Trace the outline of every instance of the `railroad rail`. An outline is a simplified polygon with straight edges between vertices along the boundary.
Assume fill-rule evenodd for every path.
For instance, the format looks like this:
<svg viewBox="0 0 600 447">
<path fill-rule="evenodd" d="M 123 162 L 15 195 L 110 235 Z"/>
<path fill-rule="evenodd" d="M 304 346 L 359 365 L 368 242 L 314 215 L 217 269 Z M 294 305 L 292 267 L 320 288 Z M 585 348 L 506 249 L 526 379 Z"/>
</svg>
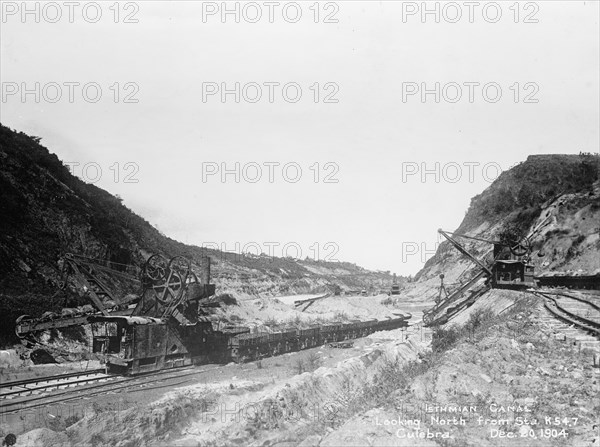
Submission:
<svg viewBox="0 0 600 447">
<path fill-rule="evenodd" d="M 559 303 L 558 299 L 554 297 L 549 293 L 537 291 L 530 291 L 535 295 L 543 298 L 545 308 L 557 318 L 560 320 L 572 325 L 589 333 L 600 339 L 600 322 L 583 316 L 580 314 L 572 311 L 572 309 L 567 309 L 564 303 Z M 592 307 L 596 306 L 586 300 L 581 299 L 581 303 L 586 303 Z M 575 299 L 572 295 L 567 298 Z"/>
<path fill-rule="evenodd" d="M 19 396 L 37 394 L 54 389 L 66 388 L 88 384 L 94 382 L 111 379 L 112 375 L 106 374 L 106 369 L 93 369 L 95 370 L 82 371 L 57 375 L 27 379 L 9 382 L 0 383 L 0 400 L 14 399 Z"/>
<path fill-rule="evenodd" d="M 580 297 L 565 293 L 544 290 L 543 293 L 565 297 L 574 300 L 584 303 L 598 311 L 600 311 L 600 306 L 591 299 L 595 298 L 598 303 L 600 304 L 600 295 L 597 294 L 597 292 L 591 292 L 595 295 L 591 295 L 589 291 L 584 295 L 587 295 L 587 298 Z"/>
<path fill-rule="evenodd" d="M 298 300 L 294 301 L 294 306 L 297 308 L 304 306 L 301 310 L 301 311 L 305 311 L 313 304 L 317 301 L 331 296 L 331 293 L 327 293 L 320 296 L 312 298 L 302 300 Z"/>
<path fill-rule="evenodd" d="M 220 368 L 220 365 L 214 368 L 191 371 L 196 368 L 188 367 L 175 368 L 168 370 L 161 370 L 136 376 L 126 377 L 114 375 L 109 377 L 113 380 L 87 385 L 68 389 L 50 394 L 25 396 L 21 399 L 0 400 L 0 414 L 8 414 L 45 406 L 60 404 L 83 397 L 87 398 L 93 396 L 108 394 L 126 390 L 132 392 L 167 386 L 177 386 L 189 381 L 189 379 L 163 385 L 149 387 L 149 385 L 180 379 L 208 372 Z"/>
</svg>

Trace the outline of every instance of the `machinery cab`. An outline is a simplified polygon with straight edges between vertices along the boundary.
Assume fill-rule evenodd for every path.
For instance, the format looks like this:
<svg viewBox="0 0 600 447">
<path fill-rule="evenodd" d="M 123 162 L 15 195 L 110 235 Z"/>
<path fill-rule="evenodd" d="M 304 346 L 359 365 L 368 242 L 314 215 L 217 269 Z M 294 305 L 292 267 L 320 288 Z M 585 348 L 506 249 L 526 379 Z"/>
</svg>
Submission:
<svg viewBox="0 0 600 447">
<path fill-rule="evenodd" d="M 535 286 L 534 277 L 534 266 L 522 260 L 497 260 L 492 267 L 492 287 L 497 288 L 518 288 Z"/>
<path fill-rule="evenodd" d="M 106 321 L 104 322 L 96 322 L 91 325 L 92 331 L 92 352 L 98 354 L 118 354 L 121 349 L 121 340 L 125 330 L 124 325 L 119 323 L 118 321 Z"/>
<path fill-rule="evenodd" d="M 176 367 L 222 360 L 214 357 L 225 348 L 221 345 L 227 341 L 220 332 L 215 332 L 210 321 L 206 319 L 201 319 L 191 326 L 184 327 L 151 317 L 103 316 L 93 316 L 88 318 L 93 327 L 93 352 L 103 356 L 110 371 L 122 374 L 137 374 Z"/>
<path fill-rule="evenodd" d="M 502 244 L 494 244 L 494 263 L 491 269 L 492 273 L 491 280 L 492 287 L 497 288 L 525 288 L 535 286 L 534 275 L 534 265 L 530 263 L 529 255 L 530 251 L 529 247 L 508 247 Z"/>
</svg>

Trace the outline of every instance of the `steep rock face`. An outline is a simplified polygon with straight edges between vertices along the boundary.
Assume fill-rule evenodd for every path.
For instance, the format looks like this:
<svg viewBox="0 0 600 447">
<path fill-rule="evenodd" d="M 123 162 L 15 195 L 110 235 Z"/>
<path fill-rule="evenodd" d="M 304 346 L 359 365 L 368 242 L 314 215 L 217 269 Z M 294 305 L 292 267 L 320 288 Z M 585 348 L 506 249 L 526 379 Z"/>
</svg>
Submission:
<svg viewBox="0 0 600 447">
<path fill-rule="evenodd" d="M 501 234 L 508 229 L 523 236 L 529 236 L 532 249 L 532 258 L 537 274 L 567 273 L 572 274 L 591 274 L 600 273 L 600 156 L 591 154 L 575 155 L 541 155 L 529 156 L 526 161 L 503 173 L 496 181 L 480 194 L 472 199 L 468 212 L 455 233 L 490 240 L 498 240 Z M 405 290 L 408 299 L 419 301 L 431 300 L 436 294 L 440 283 L 439 276 L 443 272 L 447 284 L 463 282 L 478 271 L 472 263 L 445 240 L 439 246 L 434 256 L 427 261 L 424 267 L 415 277 L 415 283 Z M 474 256 L 492 262 L 491 244 L 486 242 L 457 238 Z"/>
<path fill-rule="evenodd" d="M 0 208 L 3 218 L 0 222 L 0 266 L 1 272 L 0 285 L 4 294 L 23 293 L 25 287 L 29 292 L 49 292 L 59 276 L 58 260 L 64 253 L 71 252 L 121 263 L 141 262 L 140 243 L 149 242 L 159 236 L 158 232 L 120 203 L 119 199 L 99 188 L 85 183 L 73 176 L 54 154 L 50 153 L 33 138 L 21 133 L 16 133 L 5 127 L 0 127 L 0 157 L 2 161 L 0 172 Z"/>
<path fill-rule="evenodd" d="M 306 260 L 233 254 L 186 245 L 164 236 L 148 222 L 126 207 L 119 198 L 72 175 L 58 157 L 39 144 L 40 138 L 16 132 L 0 124 L 0 256 L 0 343 L 10 337 L 15 318 L 22 314 L 39 315 L 45 311 L 55 311 L 66 305 L 82 304 L 74 288 L 58 289 L 61 278 L 60 260 L 67 252 L 114 263 L 141 265 L 152 254 L 158 253 L 168 258 L 178 255 L 189 257 L 196 265 L 201 265 L 203 256 L 210 255 L 213 260 L 213 277 L 218 292 L 273 295 L 318 292 L 328 290 L 335 285 L 343 289 L 378 289 L 391 283 L 390 273 L 369 271 L 350 263 Z M 116 294 L 122 295 L 136 291 L 133 285 L 121 279 L 104 277 Z"/>
</svg>

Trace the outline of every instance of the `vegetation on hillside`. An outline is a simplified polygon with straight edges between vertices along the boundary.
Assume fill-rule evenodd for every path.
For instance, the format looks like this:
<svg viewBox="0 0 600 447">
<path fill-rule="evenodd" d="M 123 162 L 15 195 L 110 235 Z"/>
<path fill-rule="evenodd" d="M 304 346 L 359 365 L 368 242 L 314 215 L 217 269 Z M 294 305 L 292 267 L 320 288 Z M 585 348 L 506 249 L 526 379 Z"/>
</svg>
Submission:
<svg viewBox="0 0 600 447">
<path fill-rule="evenodd" d="M 497 180 L 484 191 L 473 198 L 465 218 L 457 231 L 464 232 L 475 228 L 485 221 L 492 221 L 510 217 L 508 222 L 521 227 L 528 227 L 539 215 L 543 204 L 563 194 L 578 192 L 591 189 L 591 185 L 599 179 L 600 165 L 600 155 L 583 153 L 579 155 L 533 155 L 528 157 L 526 161 L 501 174 Z"/>
</svg>

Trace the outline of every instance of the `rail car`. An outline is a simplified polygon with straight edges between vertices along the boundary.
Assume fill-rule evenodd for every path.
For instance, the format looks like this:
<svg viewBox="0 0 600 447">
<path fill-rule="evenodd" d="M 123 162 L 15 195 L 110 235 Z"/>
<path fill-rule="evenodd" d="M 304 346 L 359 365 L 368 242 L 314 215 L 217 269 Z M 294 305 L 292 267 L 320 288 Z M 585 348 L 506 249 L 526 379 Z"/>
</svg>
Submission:
<svg viewBox="0 0 600 447">
<path fill-rule="evenodd" d="M 600 274 L 594 275 L 585 275 L 575 276 L 563 275 L 541 276 L 537 276 L 534 278 L 537 284 L 541 287 L 563 287 L 575 289 L 591 289 L 600 290 Z"/>
<path fill-rule="evenodd" d="M 106 363 L 110 372 L 126 375 L 132 375 L 159 370 L 195 364 L 233 362 L 239 363 L 311 348 L 329 343 L 348 340 L 363 337 L 377 331 L 407 327 L 410 316 L 405 316 L 380 320 L 355 321 L 348 323 L 332 323 L 327 325 L 304 328 L 284 328 L 275 332 L 239 333 L 235 335 L 213 330 L 211 321 L 200 322 L 192 326 L 171 325 L 167 322 L 149 317 L 93 316 L 88 318 L 93 328 L 93 351 L 106 355 Z"/>
<path fill-rule="evenodd" d="M 250 361 L 274 355 L 306 349 L 330 343 L 363 337 L 380 330 L 391 330 L 408 326 L 410 315 L 382 320 L 357 321 L 346 323 L 331 323 L 326 325 L 306 328 L 290 328 L 274 333 L 266 333 L 262 332 L 250 334 L 244 334 L 232 337 L 229 343 L 229 355 L 231 360 L 239 362 Z"/>
</svg>

